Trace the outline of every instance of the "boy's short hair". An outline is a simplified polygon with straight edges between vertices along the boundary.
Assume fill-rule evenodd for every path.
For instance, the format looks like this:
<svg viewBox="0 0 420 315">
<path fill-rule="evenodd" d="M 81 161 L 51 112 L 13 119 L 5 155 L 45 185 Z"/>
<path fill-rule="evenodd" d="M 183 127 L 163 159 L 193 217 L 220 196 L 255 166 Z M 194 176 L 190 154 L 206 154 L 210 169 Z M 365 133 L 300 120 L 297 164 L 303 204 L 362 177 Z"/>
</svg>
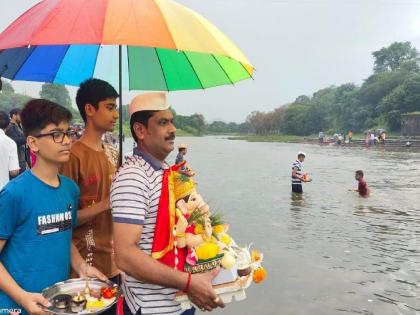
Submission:
<svg viewBox="0 0 420 315">
<path fill-rule="evenodd" d="M 134 131 L 133 126 L 136 122 L 143 124 L 147 129 L 148 125 L 148 120 L 158 111 L 154 110 L 147 110 L 143 111 L 138 111 L 133 113 L 130 118 L 130 128 L 132 136 L 136 143 L 138 139 Z"/>
<path fill-rule="evenodd" d="M 0 129 L 6 129 L 8 126 L 10 122 L 10 120 L 9 116 L 6 112 L 2 111 L 0 111 Z"/>
<path fill-rule="evenodd" d="M 356 173 L 356 175 L 358 175 L 362 177 L 364 177 L 364 174 L 362 170 L 357 170 Z"/>
<path fill-rule="evenodd" d="M 115 99 L 119 97 L 119 95 L 113 86 L 107 82 L 99 79 L 91 78 L 81 83 L 76 96 L 76 102 L 80 115 L 86 123 L 87 117 L 86 118 L 85 104 L 91 104 L 97 111 L 99 102 L 111 98 Z"/>
<path fill-rule="evenodd" d="M 58 125 L 62 122 L 70 122 L 72 118 L 71 112 L 65 108 L 51 101 L 43 99 L 32 99 L 25 105 L 21 112 L 21 121 L 25 137 L 32 135 L 37 135 L 44 128 L 51 123 Z"/>
<path fill-rule="evenodd" d="M 11 109 L 9 113 L 11 119 L 13 116 L 14 115 L 20 114 L 21 110 L 20 108 L 15 108 Z"/>
</svg>

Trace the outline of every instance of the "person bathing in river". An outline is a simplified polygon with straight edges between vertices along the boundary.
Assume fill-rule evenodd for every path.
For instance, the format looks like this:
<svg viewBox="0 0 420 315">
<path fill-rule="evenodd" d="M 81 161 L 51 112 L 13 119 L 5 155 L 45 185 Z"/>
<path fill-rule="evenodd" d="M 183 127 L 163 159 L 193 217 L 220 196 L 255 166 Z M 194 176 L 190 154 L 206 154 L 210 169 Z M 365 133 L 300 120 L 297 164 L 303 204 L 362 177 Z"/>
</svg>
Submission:
<svg viewBox="0 0 420 315">
<path fill-rule="evenodd" d="M 305 159 L 306 155 L 304 152 L 299 152 L 297 158 L 297 160 L 293 163 L 292 168 L 292 192 L 295 193 L 299 193 L 299 194 L 303 193 L 302 184 L 302 182 L 310 182 L 311 180 L 308 175 L 307 173 L 303 173 L 302 170 L 302 164 Z"/>
<path fill-rule="evenodd" d="M 365 197 L 365 198 L 370 196 L 370 190 L 367 185 L 366 181 L 364 179 L 364 174 L 362 170 L 357 170 L 355 174 L 355 178 L 357 182 L 358 180 L 358 189 L 353 191 L 355 191 L 358 192 L 360 197 Z"/>
</svg>

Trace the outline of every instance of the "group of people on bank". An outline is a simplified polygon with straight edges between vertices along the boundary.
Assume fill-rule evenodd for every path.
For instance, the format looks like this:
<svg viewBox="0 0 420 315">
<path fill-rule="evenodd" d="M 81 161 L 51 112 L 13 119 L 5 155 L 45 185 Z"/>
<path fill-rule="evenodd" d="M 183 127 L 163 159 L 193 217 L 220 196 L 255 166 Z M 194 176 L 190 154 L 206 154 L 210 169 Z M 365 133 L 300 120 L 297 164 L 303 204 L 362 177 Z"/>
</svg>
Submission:
<svg viewBox="0 0 420 315">
<path fill-rule="evenodd" d="M 118 168 L 118 153 L 114 147 L 103 142 L 102 137 L 105 133 L 113 130 L 118 119 L 116 100 L 119 96 L 115 89 L 107 82 L 97 79 L 89 79 L 81 84 L 77 92 L 76 103 L 85 124 L 85 129 L 79 140 L 73 143 L 74 132 L 70 127 L 72 116 L 68 110 L 56 103 L 42 99 L 31 100 L 25 105 L 20 114 L 26 144 L 36 156 L 36 164 L 6 184 L 0 192 L 0 300 L 0 307 L 8 309 L 21 309 L 24 314 L 46 315 L 44 307 L 49 307 L 49 302 L 40 294 L 43 289 L 71 277 L 95 277 L 121 284 L 124 296 L 124 314 L 194 314 L 196 309 L 183 310 L 175 300 L 175 292 L 185 291 L 193 303 L 204 312 L 225 306 L 213 289 L 211 282 L 218 272 L 191 274 L 176 270 L 152 258 L 150 254 L 154 244 L 155 234 L 164 174 L 169 166 L 164 161 L 174 148 L 176 126 L 164 93 L 146 93 L 133 98 L 129 106 L 131 133 L 137 144 L 133 156 L 129 158 Z M 115 314 L 116 309 L 112 307 L 105 315 Z M 183 171 L 192 177 L 193 172 L 186 167 Z"/>
</svg>

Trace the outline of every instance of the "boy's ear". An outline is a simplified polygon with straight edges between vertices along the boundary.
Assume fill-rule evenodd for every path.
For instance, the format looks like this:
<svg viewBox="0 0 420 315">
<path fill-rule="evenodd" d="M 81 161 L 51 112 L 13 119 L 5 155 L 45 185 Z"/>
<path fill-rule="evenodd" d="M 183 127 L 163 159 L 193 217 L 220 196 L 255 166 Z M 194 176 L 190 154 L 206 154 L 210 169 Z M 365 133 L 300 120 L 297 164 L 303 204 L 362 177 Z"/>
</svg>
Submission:
<svg viewBox="0 0 420 315">
<path fill-rule="evenodd" d="M 97 109 L 91 104 L 87 103 L 85 106 L 85 109 L 86 117 L 91 117 L 96 113 Z"/>
<path fill-rule="evenodd" d="M 27 144 L 32 151 L 32 152 L 37 153 L 39 150 L 39 148 L 35 137 L 29 135 L 26 140 L 27 140 Z"/>
</svg>

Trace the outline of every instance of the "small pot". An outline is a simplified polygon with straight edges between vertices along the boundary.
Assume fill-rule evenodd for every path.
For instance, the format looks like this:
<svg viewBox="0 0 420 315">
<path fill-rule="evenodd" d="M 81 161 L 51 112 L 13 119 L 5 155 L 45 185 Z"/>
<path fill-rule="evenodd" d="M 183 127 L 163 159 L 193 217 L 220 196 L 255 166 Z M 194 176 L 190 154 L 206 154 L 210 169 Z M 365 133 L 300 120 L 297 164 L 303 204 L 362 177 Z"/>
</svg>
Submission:
<svg viewBox="0 0 420 315">
<path fill-rule="evenodd" d="M 252 268 L 250 267 L 249 267 L 242 269 L 238 269 L 237 272 L 240 277 L 246 276 L 250 274 L 252 270 Z"/>
<path fill-rule="evenodd" d="M 80 302 L 82 303 L 77 303 L 73 301 L 71 304 L 71 311 L 74 313 L 78 313 L 83 311 L 84 310 L 86 301 Z"/>
<path fill-rule="evenodd" d="M 86 300 L 84 296 L 78 294 L 78 295 L 73 296 L 71 304 L 71 311 L 74 313 L 78 313 L 84 310 Z"/>
<path fill-rule="evenodd" d="M 67 294 L 59 294 L 53 298 L 53 305 L 58 309 L 65 309 L 70 305 L 72 298 L 72 296 Z"/>
</svg>

